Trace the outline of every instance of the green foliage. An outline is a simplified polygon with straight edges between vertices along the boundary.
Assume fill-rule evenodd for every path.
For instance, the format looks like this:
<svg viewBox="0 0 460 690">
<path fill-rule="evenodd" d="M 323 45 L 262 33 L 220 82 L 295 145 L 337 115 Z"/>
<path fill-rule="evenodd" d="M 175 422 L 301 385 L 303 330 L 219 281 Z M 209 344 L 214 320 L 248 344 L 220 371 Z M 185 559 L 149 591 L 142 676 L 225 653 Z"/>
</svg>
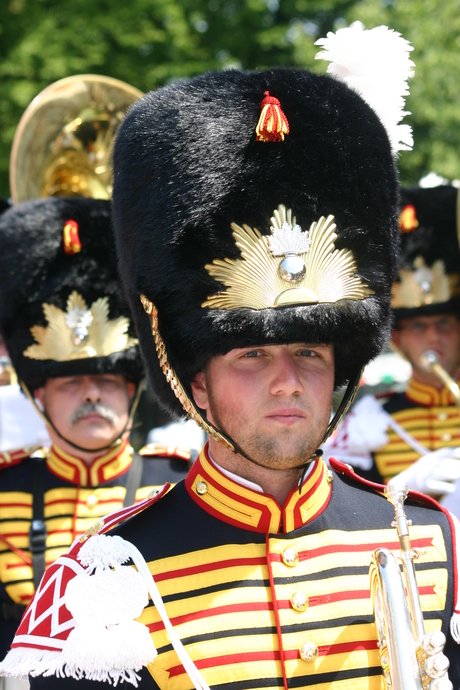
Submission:
<svg viewBox="0 0 460 690">
<path fill-rule="evenodd" d="M 21 116 L 35 95 L 52 82 L 72 74 L 97 73 L 119 78 L 145 91 L 179 78 L 191 76 L 211 69 L 240 68 L 246 69 L 279 65 L 300 65 L 324 72 L 326 65 L 314 62 L 316 39 L 357 19 L 362 20 L 368 28 L 384 23 L 399 31 L 413 43 L 416 71 L 408 104 L 416 142 L 414 151 L 402 153 L 400 161 L 402 183 L 415 182 L 431 169 L 449 178 L 460 177 L 460 166 L 458 161 L 460 105 L 458 99 L 456 63 L 460 40 L 460 17 L 457 0 L 329 0 L 5 0 L 0 5 L 0 195 L 8 196 L 8 168 L 12 139 Z"/>
</svg>

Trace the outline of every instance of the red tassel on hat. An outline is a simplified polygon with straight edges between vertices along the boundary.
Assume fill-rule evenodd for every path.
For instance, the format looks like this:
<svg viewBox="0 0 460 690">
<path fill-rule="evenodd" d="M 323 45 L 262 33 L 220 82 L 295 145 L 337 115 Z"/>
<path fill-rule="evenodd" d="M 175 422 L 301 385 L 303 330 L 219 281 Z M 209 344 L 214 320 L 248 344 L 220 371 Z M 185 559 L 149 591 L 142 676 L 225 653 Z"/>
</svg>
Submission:
<svg viewBox="0 0 460 690">
<path fill-rule="evenodd" d="M 289 124 L 285 115 L 280 106 L 280 102 L 277 98 L 270 96 L 268 90 L 264 94 L 265 98 L 261 101 L 261 114 L 256 129 L 257 141 L 270 142 L 283 141 L 285 135 L 289 134 Z"/>
<path fill-rule="evenodd" d="M 406 205 L 402 210 L 399 219 L 399 227 L 402 232 L 407 234 L 411 232 L 417 228 L 419 224 L 416 214 L 416 208 L 412 205 Z"/>
<path fill-rule="evenodd" d="M 69 255 L 73 255 L 81 251 L 81 244 L 78 233 L 78 223 L 73 220 L 69 220 L 64 224 L 63 235 L 63 244 L 65 253 Z"/>
</svg>

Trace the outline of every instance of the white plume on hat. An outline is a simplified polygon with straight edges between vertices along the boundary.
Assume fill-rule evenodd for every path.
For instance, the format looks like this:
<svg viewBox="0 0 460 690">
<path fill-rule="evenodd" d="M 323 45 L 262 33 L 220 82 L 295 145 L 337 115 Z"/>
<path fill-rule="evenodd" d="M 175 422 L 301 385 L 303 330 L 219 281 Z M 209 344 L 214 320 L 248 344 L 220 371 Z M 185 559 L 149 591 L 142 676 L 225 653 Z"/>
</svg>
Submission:
<svg viewBox="0 0 460 690">
<path fill-rule="evenodd" d="M 315 45 L 320 45 L 325 49 L 316 54 L 315 59 L 324 59 L 330 62 L 327 71 L 344 82 L 361 96 L 376 113 L 387 131 L 394 155 L 401 150 L 410 150 L 413 144 L 412 129 L 409 125 L 399 123 L 408 112 L 404 110 L 406 97 L 409 92 L 407 81 L 413 74 L 414 63 L 409 59 L 409 54 L 414 48 L 397 32 L 385 26 L 380 26 L 367 31 L 361 22 L 357 21 L 347 28 L 340 29 L 335 33 L 329 32 L 326 37 L 316 41 Z"/>
</svg>

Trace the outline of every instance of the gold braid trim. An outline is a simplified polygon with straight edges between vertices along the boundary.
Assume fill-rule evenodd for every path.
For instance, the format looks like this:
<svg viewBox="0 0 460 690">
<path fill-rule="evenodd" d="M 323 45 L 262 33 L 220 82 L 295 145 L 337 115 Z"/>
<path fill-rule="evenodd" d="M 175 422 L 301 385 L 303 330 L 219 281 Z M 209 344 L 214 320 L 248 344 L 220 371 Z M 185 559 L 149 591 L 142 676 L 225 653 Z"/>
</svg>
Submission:
<svg viewBox="0 0 460 690">
<path fill-rule="evenodd" d="M 165 344 L 159 332 L 158 325 L 158 312 L 155 306 L 145 295 L 141 295 L 140 299 L 145 311 L 149 317 L 157 355 L 160 366 L 174 394 L 181 404 L 188 417 L 194 420 L 205 432 L 209 436 L 216 440 L 230 450 L 235 451 L 235 446 L 231 441 L 203 417 L 187 394 L 174 370 L 168 361 Z"/>
</svg>

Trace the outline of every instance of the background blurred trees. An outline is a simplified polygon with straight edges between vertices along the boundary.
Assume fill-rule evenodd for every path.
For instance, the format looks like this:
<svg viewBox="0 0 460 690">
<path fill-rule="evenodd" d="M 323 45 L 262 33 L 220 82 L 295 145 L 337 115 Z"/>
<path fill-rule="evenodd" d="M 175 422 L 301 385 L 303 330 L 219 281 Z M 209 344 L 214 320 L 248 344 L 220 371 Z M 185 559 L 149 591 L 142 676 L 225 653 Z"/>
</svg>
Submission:
<svg viewBox="0 0 460 690">
<path fill-rule="evenodd" d="M 63 77 L 80 73 L 98 73 L 122 79 L 146 91 L 181 77 L 194 75 L 210 69 L 263 67 L 278 65 L 308 66 L 319 72 L 326 70 L 326 63 L 314 60 L 316 39 L 359 18 L 369 28 L 384 23 L 402 33 L 414 46 L 413 57 L 417 67 L 407 108 L 413 113 L 408 119 L 414 128 L 415 150 L 400 155 L 401 180 L 404 184 L 413 183 L 432 169 L 449 179 L 460 178 L 459 148 L 460 128 L 460 106 L 457 80 L 460 45 L 460 1 L 453 0 L 3 0 L 0 6 L 0 196 L 9 196 L 8 171 L 11 143 L 20 117 L 33 98 L 47 85 Z"/>
</svg>

